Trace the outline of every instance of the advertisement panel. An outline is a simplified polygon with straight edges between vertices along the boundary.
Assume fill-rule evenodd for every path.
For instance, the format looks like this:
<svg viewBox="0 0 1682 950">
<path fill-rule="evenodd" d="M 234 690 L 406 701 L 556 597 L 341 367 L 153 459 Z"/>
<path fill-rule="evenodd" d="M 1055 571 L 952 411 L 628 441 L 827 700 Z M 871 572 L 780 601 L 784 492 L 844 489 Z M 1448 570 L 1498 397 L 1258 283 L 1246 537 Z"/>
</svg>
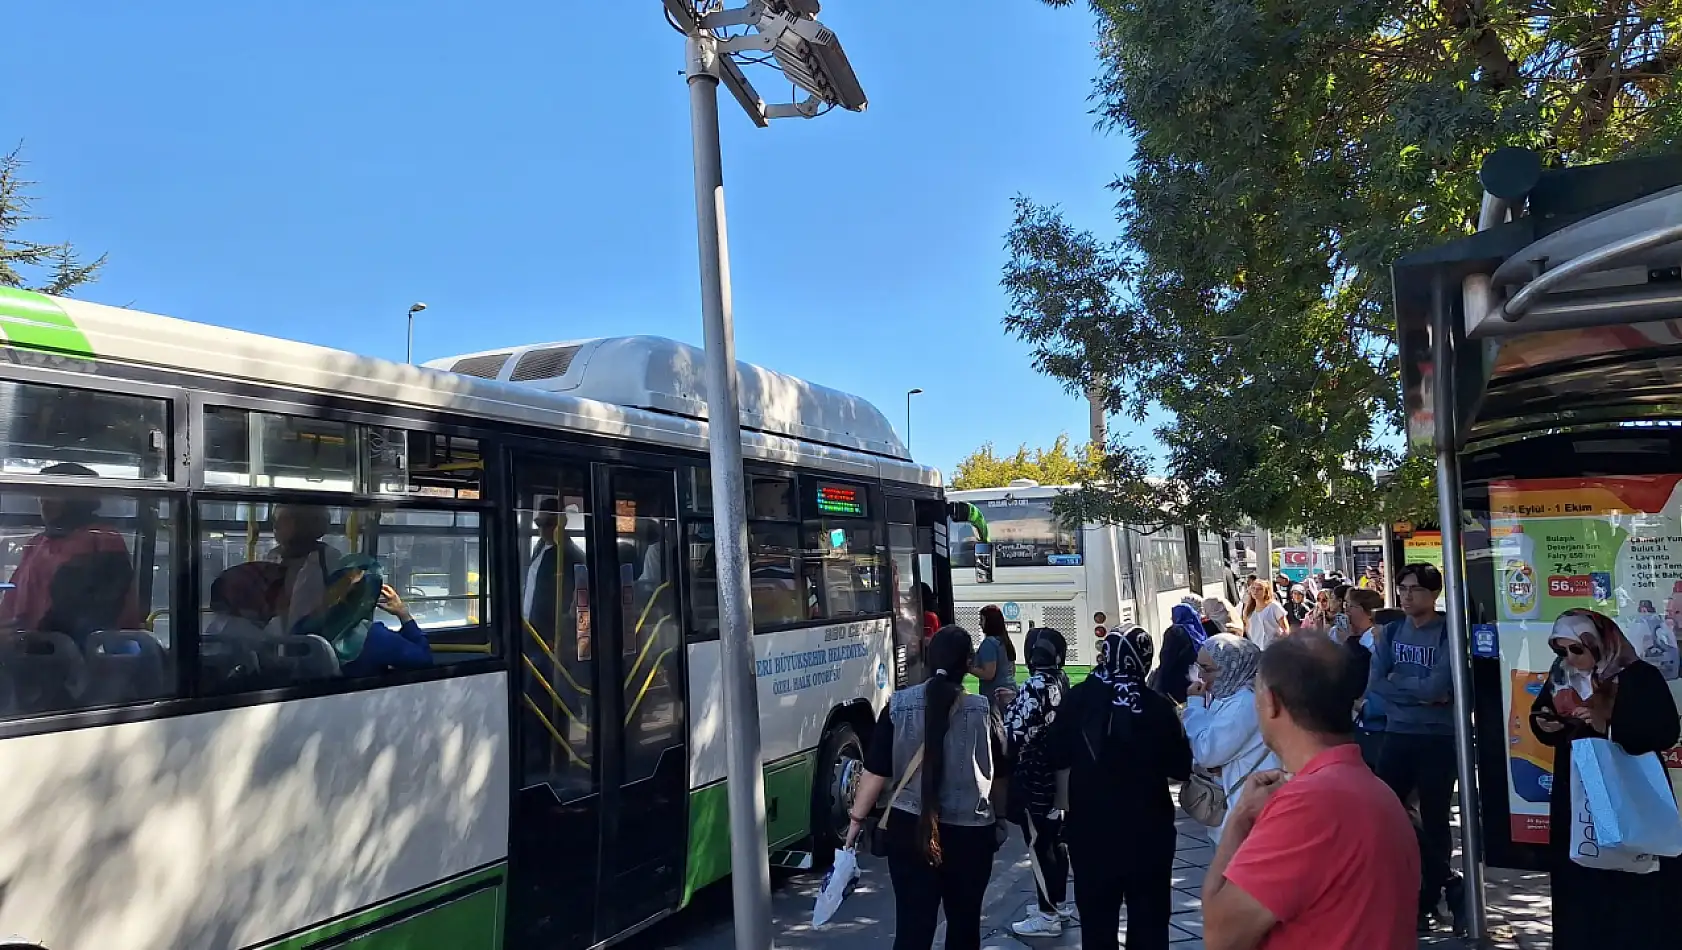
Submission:
<svg viewBox="0 0 1682 950">
<path fill-rule="evenodd" d="M 1547 642 L 1554 620 L 1565 610 L 1582 606 L 1613 617 L 1641 657 L 1661 670 L 1675 695 L 1682 697 L 1682 652 L 1678 648 L 1678 632 L 1682 625 L 1682 475 L 1495 481 L 1490 486 L 1490 536 L 1503 706 L 1507 711 L 1507 786 L 1513 842 L 1544 845 L 1548 839 L 1548 801 L 1552 775 L 1552 750 L 1536 741 L 1528 724 L 1529 710 L 1555 657 Z M 1682 793 L 1682 758 L 1674 748 L 1663 755 L 1674 788 Z"/>
</svg>

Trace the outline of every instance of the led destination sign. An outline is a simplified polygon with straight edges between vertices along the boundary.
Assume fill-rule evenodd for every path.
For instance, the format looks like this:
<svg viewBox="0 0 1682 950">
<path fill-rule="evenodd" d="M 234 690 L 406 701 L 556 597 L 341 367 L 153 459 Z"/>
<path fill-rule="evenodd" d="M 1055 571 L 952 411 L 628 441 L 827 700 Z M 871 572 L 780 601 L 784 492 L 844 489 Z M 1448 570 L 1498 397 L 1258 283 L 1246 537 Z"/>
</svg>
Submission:
<svg viewBox="0 0 1682 950">
<path fill-rule="evenodd" d="M 824 514 L 854 517 L 867 517 L 866 503 L 863 489 L 858 487 L 825 483 L 819 483 L 817 487 L 816 501 L 818 510 Z"/>
</svg>

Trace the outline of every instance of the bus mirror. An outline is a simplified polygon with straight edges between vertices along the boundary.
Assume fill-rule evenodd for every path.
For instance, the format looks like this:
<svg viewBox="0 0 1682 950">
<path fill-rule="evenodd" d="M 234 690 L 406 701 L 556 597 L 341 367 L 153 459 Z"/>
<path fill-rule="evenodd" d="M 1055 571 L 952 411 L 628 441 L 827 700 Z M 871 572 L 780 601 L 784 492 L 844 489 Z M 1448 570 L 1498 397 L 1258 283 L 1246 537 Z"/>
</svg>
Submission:
<svg viewBox="0 0 1682 950">
<path fill-rule="evenodd" d="M 974 560 L 976 583 L 981 584 L 989 584 L 994 582 L 994 555 L 991 543 L 979 542 L 974 545 Z"/>
</svg>

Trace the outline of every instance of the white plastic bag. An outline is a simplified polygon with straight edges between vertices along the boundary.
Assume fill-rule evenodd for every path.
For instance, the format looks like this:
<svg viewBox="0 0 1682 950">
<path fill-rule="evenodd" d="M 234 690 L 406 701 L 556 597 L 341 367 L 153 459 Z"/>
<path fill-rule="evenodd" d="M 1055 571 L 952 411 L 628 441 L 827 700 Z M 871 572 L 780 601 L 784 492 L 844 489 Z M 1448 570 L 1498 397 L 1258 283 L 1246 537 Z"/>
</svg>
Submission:
<svg viewBox="0 0 1682 950">
<path fill-rule="evenodd" d="M 1655 856 L 1605 845 L 1600 841 L 1596 824 L 1590 809 L 1582 770 L 1573 767 L 1570 790 L 1572 806 L 1570 834 L 1570 857 L 1573 862 L 1584 867 L 1640 874 L 1653 873 L 1659 869 L 1659 860 Z M 1577 764 L 1575 743 L 1573 749 L 1573 766 Z"/>
<path fill-rule="evenodd" d="M 1667 857 L 1682 855 L 1682 819 L 1664 767 L 1656 754 L 1633 756 L 1608 739 L 1586 738 L 1572 741 L 1573 775 L 1581 777 L 1588 811 L 1592 817 L 1600 846 Z"/>
<path fill-rule="evenodd" d="M 821 927 L 828 923 L 860 877 L 856 852 L 853 847 L 848 847 L 837 852 L 832 867 L 826 875 L 813 910 L 812 923 L 814 927 Z"/>
</svg>

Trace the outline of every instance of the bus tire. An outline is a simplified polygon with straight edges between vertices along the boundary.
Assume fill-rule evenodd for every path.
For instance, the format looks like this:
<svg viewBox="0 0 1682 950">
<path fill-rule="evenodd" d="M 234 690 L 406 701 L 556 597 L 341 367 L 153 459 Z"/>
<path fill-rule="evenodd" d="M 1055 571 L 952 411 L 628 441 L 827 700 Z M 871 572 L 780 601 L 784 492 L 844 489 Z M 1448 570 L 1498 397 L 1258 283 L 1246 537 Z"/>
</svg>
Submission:
<svg viewBox="0 0 1682 950">
<path fill-rule="evenodd" d="M 850 822 L 849 814 L 863 769 L 863 745 L 855 728 L 847 720 L 838 718 L 828 729 L 820 746 L 814 773 L 812 815 L 813 860 L 816 866 L 825 866 L 833 860 L 834 853 L 843 843 Z"/>
</svg>

